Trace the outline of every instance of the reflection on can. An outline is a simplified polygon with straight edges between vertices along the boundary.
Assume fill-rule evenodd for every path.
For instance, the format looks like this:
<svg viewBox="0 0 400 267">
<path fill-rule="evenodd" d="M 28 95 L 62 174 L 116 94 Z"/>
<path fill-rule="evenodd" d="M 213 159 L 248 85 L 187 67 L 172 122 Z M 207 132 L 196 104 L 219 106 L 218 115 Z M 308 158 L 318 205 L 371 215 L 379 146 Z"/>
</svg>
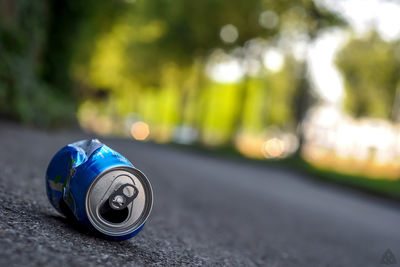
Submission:
<svg viewBox="0 0 400 267">
<path fill-rule="evenodd" d="M 103 236 L 116 240 L 124 240 L 135 236 L 143 227 L 151 211 L 153 200 L 152 188 L 146 176 L 132 165 L 125 157 L 95 139 L 89 139 L 70 144 L 61 149 L 52 159 L 48 167 L 46 175 L 46 187 L 49 200 L 56 209 L 67 217 L 71 217 L 87 227 L 94 229 Z"/>
</svg>

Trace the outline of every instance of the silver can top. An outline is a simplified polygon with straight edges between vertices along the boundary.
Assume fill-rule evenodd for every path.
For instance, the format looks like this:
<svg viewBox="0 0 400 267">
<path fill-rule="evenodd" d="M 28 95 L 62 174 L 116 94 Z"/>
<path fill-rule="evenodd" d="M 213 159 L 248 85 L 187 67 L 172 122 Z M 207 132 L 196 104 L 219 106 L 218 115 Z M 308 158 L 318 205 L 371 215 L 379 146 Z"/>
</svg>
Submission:
<svg viewBox="0 0 400 267">
<path fill-rule="evenodd" d="M 130 234 L 142 226 L 146 221 L 151 211 L 153 202 L 153 195 L 151 186 L 148 180 L 143 173 L 132 167 L 124 166 L 120 166 L 109 169 L 97 176 L 90 186 L 86 195 L 86 199 L 85 204 L 86 212 L 91 223 L 97 230 L 104 234 L 112 236 L 120 236 Z"/>
</svg>

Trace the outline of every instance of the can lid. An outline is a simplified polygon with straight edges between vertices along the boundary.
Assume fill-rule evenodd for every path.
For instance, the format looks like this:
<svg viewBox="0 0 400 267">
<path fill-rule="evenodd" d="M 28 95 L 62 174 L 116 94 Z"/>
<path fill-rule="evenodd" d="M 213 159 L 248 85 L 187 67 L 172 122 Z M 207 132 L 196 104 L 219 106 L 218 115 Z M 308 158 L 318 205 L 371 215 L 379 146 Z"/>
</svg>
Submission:
<svg viewBox="0 0 400 267">
<path fill-rule="evenodd" d="M 135 168 L 126 166 L 118 166 L 107 170 L 96 177 L 90 186 L 86 195 L 85 208 L 90 222 L 97 230 L 104 234 L 112 236 L 120 236 L 129 234 L 140 228 L 146 221 L 151 211 L 153 200 L 152 188 L 148 180 L 144 174 Z"/>
</svg>

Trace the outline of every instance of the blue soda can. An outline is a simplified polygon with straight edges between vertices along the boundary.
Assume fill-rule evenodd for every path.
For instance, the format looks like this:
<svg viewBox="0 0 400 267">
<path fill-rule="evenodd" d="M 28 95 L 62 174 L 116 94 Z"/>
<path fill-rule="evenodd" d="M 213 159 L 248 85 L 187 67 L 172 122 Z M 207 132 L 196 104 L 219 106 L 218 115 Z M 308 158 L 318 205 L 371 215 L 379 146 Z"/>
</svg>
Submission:
<svg viewBox="0 0 400 267">
<path fill-rule="evenodd" d="M 96 231 L 105 237 L 115 240 L 123 240 L 133 237 L 141 231 L 152 209 L 153 199 L 152 189 L 149 181 L 143 173 L 132 165 L 125 157 L 113 150 L 96 139 L 89 139 L 70 144 L 62 148 L 52 159 L 49 164 L 46 175 L 46 188 L 49 201 L 58 211 L 68 217 L 74 218 L 82 224 Z"/>
</svg>

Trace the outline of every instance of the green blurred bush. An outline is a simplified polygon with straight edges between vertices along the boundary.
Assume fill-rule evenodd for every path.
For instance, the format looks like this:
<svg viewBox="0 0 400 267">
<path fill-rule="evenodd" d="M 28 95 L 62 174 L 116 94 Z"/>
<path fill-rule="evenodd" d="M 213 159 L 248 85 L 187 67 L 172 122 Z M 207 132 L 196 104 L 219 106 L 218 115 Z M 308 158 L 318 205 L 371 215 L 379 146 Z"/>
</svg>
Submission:
<svg viewBox="0 0 400 267">
<path fill-rule="evenodd" d="M 78 62 L 84 60 L 90 52 L 92 43 L 96 35 L 107 29 L 118 10 L 124 5 L 122 1 L 99 1 L 89 0 L 85 1 L 55 0 L 32 1 L 28 0 L 0 0 L 0 116 L 5 118 L 41 126 L 62 126 L 76 121 L 76 108 L 81 98 L 79 86 L 73 83 L 70 73 L 70 67 L 73 61 Z"/>
<path fill-rule="evenodd" d="M 74 112 L 75 106 L 72 101 L 61 94 L 56 94 L 50 85 L 41 79 L 40 74 L 43 63 L 43 52 L 45 49 L 46 31 L 49 19 L 48 14 L 48 1 L 38 1 L 20 0 L 16 1 L 6 0 L 0 0 L 0 113 L 2 117 L 22 121 L 27 123 L 45 126 L 55 126 L 59 125 L 65 121 L 72 121 L 75 115 Z"/>
</svg>

